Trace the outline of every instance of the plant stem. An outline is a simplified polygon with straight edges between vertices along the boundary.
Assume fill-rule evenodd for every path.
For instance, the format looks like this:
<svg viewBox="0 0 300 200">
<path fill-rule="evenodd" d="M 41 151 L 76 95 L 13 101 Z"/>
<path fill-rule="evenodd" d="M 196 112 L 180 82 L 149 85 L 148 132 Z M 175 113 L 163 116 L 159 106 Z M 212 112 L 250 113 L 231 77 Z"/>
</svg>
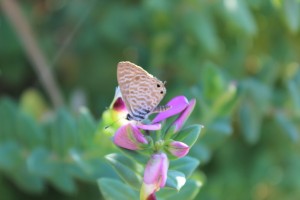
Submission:
<svg viewBox="0 0 300 200">
<path fill-rule="evenodd" d="M 63 105 L 63 99 L 53 75 L 50 70 L 50 67 L 46 59 L 41 50 L 38 46 L 38 44 L 35 38 L 32 30 L 26 18 L 22 13 L 21 8 L 15 0 L 0 0 L 0 5 L 4 13 L 11 24 L 22 43 L 26 53 L 44 88 L 48 94 L 53 104 L 56 108 Z"/>
</svg>

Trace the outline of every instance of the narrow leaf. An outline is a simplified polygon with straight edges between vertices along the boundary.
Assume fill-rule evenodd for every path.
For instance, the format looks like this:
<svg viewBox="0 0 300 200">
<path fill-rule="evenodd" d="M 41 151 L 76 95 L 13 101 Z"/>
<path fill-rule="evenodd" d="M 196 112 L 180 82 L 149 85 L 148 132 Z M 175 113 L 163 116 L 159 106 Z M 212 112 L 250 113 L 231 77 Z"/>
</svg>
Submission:
<svg viewBox="0 0 300 200">
<path fill-rule="evenodd" d="M 180 141 L 183 142 L 189 146 L 192 147 L 197 140 L 200 134 L 202 127 L 202 125 L 192 125 L 183 129 L 178 133 L 176 135 L 174 138 L 174 140 Z"/>
<path fill-rule="evenodd" d="M 138 190 L 140 189 L 142 178 L 139 174 L 136 173 L 136 171 L 141 171 L 141 167 L 142 166 L 138 165 L 128 158 L 125 157 L 125 156 L 118 154 L 110 154 L 105 157 L 114 168 L 118 174 L 122 179 L 124 181 L 134 188 Z"/>
<path fill-rule="evenodd" d="M 196 159 L 188 156 L 185 156 L 185 157 L 175 160 L 170 161 L 170 170 L 175 170 L 184 173 L 186 178 L 190 177 L 190 176 L 193 172 L 198 166 L 200 162 Z"/>
<path fill-rule="evenodd" d="M 178 191 L 183 187 L 186 182 L 186 180 L 185 175 L 181 172 L 174 170 L 169 170 L 168 173 L 167 181 L 166 183 L 166 187 L 168 187 L 174 189 Z"/>
<path fill-rule="evenodd" d="M 278 123 L 286 133 L 291 139 L 293 141 L 298 141 L 299 137 L 299 133 L 297 127 L 292 123 L 290 119 L 288 119 L 286 115 L 284 113 L 280 112 L 276 112 L 275 118 Z"/>
<path fill-rule="evenodd" d="M 284 0 L 283 3 L 283 8 L 285 21 L 288 26 L 288 27 L 292 33 L 296 33 L 299 29 L 300 21 L 300 4 L 298 0 Z"/>
<path fill-rule="evenodd" d="M 198 194 L 200 189 L 202 185 L 202 183 L 198 181 L 194 180 L 188 180 L 186 183 L 179 192 L 175 193 L 176 192 L 171 193 L 171 195 L 166 198 L 163 199 L 166 200 L 183 200 L 181 199 L 187 200 L 191 200 L 195 199 L 196 195 Z"/>
<path fill-rule="evenodd" d="M 259 110 L 257 110 L 257 109 L 253 103 L 248 102 L 244 102 L 241 106 L 239 114 L 241 126 L 242 133 L 247 142 L 253 144 L 257 142 L 259 138 L 260 129 L 261 125 L 261 117 L 262 117 Z"/>
<path fill-rule="evenodd" d="M 119 181 L 107 178 L 100 178 L 102 179 L 98 179 L 98 185 L 100 189 L 102 194 L 106 200 L 130 200 L 139 199 L 139 194 L 127 185 Z"/>
</svg>

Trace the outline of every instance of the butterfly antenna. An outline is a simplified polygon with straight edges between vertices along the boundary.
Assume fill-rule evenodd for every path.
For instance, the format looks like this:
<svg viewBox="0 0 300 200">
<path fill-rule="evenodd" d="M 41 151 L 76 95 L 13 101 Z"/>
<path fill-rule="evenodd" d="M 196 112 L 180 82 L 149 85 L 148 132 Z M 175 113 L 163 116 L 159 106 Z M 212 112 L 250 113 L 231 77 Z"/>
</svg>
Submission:
<svg viewBox="0 0 300 200">
<path fill-rule="evenodd" d="M 116 120 L 107 126 L 104 127 L 105 130 L 110 127 L 117 122 L 121 120 L 121 118 L 120 118 Z"/>
</svg>

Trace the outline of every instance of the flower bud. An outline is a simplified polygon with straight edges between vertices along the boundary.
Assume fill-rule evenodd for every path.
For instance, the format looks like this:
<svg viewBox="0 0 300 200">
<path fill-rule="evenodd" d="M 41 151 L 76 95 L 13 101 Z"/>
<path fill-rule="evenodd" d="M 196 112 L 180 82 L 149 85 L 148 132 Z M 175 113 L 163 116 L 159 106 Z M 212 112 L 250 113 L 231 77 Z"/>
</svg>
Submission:
<svg viewBox="0 0 300 200">
<path fill-rule="evenodd" d="M 145 144 L 148 144 L 148 142 L 144 135 L 140 132 L 138 128 L 134 126 L 130 123 L 127 124 L 122 126 L 118 129 L 113 138 L 113 141 L 116 145 L 127 149 L 134 150 L 142 149 Z"/>
<path fill-rule="evenodd" d="M 173 155 L 179 158 L 183 157 L 188 154 L 190 148 L 189 147 L 189 146 L 182 142 L 177 141 L 173 141 L 171 142 L 167 145 L 166 146 L 167 151 L 171 153 Z"/>
<path fill-rule="evenodd" d="M 116 89 L 114 98 L 112 103 L 110 107 L 115 111 L 120 112 L 127 112 L 126 106 L 124 101 L 123 100 L 121 94 L 120 89 L 118 86 Z"/>
<path fill-rule="evenodd" d="M 140 200 L 156 199 L 155 194 L 159 189 L 165 186 L 167 178 L 167 173 L 169 165 L 169 161 L 165 153 L 157 153 L 152 155 L 146 166 L 144 174 L 143 184 L 141 189 Z"/>
</svg>

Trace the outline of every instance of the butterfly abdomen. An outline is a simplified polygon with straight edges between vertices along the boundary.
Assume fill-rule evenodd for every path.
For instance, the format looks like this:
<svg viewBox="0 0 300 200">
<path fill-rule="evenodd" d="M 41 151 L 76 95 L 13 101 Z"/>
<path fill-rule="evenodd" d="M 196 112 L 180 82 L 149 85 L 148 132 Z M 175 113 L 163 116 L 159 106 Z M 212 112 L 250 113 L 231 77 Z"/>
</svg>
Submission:
<svg viewBox="0 0 300 200">
<path fill-rule="evenodd" d="M 170 109 L 170 106 L 168 105 L 160 105 L 156 107 L 152 112 L 153 113 L 158 113 L 166 111 L 166 110 Z"/>
<path fill-rule="evenodd" d="M 150 110 L 144 109 L 140 109 L 138 110 L 137 110 L 133 112 L 130 114 L 131 113 L 127 114 L 127 115 L 126 119 L 129 120 L 141 121 L 145 119 L 148 115 L 150 112 Z"/>
</svg>

